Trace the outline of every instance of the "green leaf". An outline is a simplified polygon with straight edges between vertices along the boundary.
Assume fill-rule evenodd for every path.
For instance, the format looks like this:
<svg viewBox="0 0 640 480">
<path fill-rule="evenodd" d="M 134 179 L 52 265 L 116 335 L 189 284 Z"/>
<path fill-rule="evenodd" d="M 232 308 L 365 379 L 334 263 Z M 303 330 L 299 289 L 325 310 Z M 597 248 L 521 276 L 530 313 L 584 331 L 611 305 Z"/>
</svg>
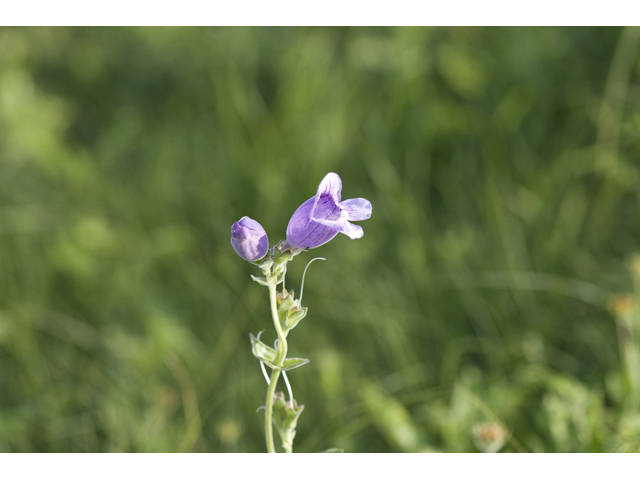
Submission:
<svg viewBox="0 0 640 480">
<path fill-rule="evenodd" d="M 344 453 L 344 449 L 336 448 L 330 448 L 328 449 L 317 453 Z"/>
<path fill-rule="evenodd" d="M 250 332 L 250 339 L 252 347 L 252 352 L 255 357 L 262 361 L 270 367 L 275 369 L 274 363 L 276 356 L 276 351 L 262 342 L 258 338 L 254 336 Z"/>
<path fill-rule="evenodd" d="M 283 371 L 290 370 L 306 364 L 310 362 L 310 359 L 296 358 L 291 358 L 285 359 L 282 366 L 276 366 L 274 362 L 276 358 L 276 350 L 260 341 L 257 337 L 250 333 L 250 339 L 252 346 L 252 352 L 255 357 L 263 362 L 272 369 L 279 369 Z"/>
<path fill-rule="evenodd" d="M 289 358 L 284 360 L 283 365 L 283 366 L 279 368 L 284 371 L 293 369 L 306 364 L 310 362 L 310 360 L 309 359 L 299 358 Z"/>
<path fill-rule="evenodd" d="M 252 280 L 260 284 L 265 286 L 269 286 L 269 284 L 267 278 L 263 277 L 256 277 L 253 275 L 251 275 Z"/>
</svg>

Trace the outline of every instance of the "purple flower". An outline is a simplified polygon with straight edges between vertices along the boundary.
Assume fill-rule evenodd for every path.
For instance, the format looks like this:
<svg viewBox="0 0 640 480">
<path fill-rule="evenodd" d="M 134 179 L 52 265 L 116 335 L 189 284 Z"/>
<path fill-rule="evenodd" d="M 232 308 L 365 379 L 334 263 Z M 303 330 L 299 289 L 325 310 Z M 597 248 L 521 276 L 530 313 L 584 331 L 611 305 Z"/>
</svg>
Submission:
<svg viewBox="0 0 640 480">
<path fill-rule="evenodd" d="M 253 262 L 259 260 L 264 257 L 268 249 L 268 238 L 266 233 L 262 226 L 256 221 L 246 216 L 233 224 L 231 228 L 232 237 L 231 238 L 231 245 L 239 256 L 248 261 Z"/>
<path fill-rule="evenodd" d="M 372 208 L 371 203 L 363 198 L 358 198 L 341 201 L 342 181 L 336 173 L 331 172 L 326 175 L 319 185 L 316 195 L 305 202 L 297 209 L 291 218 L 287 228 L 287 241 L 283 248 L 293 248 L 308 249 L 320 246 L 331 240 L 340 232 L 354 239 L 361 238 L 363 234 L 363 228 L 349 222 L 365 220 L 371 218 Z"/>
</svg>

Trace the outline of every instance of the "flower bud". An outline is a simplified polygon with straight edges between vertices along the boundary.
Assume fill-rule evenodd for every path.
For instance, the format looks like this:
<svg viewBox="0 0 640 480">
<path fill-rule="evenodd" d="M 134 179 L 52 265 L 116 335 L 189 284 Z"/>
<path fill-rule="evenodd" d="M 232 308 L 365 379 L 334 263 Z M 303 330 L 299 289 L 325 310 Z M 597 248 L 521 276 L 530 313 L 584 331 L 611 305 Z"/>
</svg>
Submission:
<svg viewBox="0 0 640 480">
<path fill-rule="evenodd" d="M 231 245 L 239 256 L 248 261 L 253 262 L 257 261 L 264 257 L 268 250 L 268 238 L 266 233 L 262 226 L 256 221 L 246 216 L 233 224 L 231 231 L 232 235 L 231 240 Z"/>
</svg>

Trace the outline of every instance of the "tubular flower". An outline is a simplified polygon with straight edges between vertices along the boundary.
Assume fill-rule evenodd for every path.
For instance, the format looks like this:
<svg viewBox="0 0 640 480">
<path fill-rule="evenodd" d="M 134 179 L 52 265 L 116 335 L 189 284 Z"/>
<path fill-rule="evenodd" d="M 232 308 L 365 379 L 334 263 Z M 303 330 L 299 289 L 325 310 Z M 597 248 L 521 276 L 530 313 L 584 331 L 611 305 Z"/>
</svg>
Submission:
<svg viewBox="0 0 640 480">
<path fill-rule="evenodd" d="M 233 224 L 231 228 L 232 237 L 231 238 L 231 245 L 239 256 L 248 261 L 253 262 L 259 260 L 264 257 L 268 250 L 268 238 L 264 228 L 256 221 L 246 216 Z"/>
<path fill-rule="evenodd" d="M 331 172 L 324 177 L 319 186 L 316 195 L 305 202 L 295 211 L 289 222 L 287 229 L 287 241 L 283 248 L 291 248 L 310 249 L 323 245 L 332 239 L 340 232 L 354 239 L 361 238 L 364 233 L 362 227 L 349 222 L 370 219 L 372 211 L 372 204 L 364 198 L 358 198 L 341 201 L 342 181 L 336 173 Z"/>
</svg>

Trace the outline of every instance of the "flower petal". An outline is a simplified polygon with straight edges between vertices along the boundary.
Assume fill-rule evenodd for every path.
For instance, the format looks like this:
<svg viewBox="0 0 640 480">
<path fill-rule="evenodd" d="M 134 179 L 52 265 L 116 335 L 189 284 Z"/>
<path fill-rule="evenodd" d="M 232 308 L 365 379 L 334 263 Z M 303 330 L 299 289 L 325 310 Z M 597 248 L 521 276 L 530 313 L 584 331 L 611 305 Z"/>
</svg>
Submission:
<svg viewBox="0 0 640 480">
<path fill-rule="evenodd" d="M 325 220 L 330 221 L 336 221 L 340 218 L 342 211 L 339 206 L 335 202 L 331 195 L 323 195 L 325 196 L 315 197 L 313 207 L 309 217 L 311 221 Z"/>
<path fill-rule="evenodd" d="M 321 198 L 319 197 L 330 195 L 333 199 L 337 205 L 341 200 L 342 182 L 340 178 L 336 173 L 330 172 L 323 179 L 319 185 L 316 195 L 316 199 Z"/>
<path fill-rule="evenodd" d="M 344 218 L 351 221 L 359 221 L 369 219 L 372 213 L 372 206 L 370 202 L 363 198 L 355 198 L 353 199 L 348 199 L 339 203 L 338 206 L 343 212 Z"/>
<path fill-rule="evenodd" d="M 320 223 L 311 219 L 311 214 L 316 198 L 312 197 L 302 204 L 296 211 L 290 220 L 287 229 L 287 243 L 284 247 L 305 248 L 303 249 L 314 248 L 328 242 L 338 234 L 338 228 L 331 221 L 327 221 L 330 226 L 326 226 L 324 222 Z M 333 203 L 331 199 L 326 199 L 331 203 Z"/>
<path fill-rule="evenodd" d="M 287 239 L 283 249 L 308 249 L 315 248 L 328 242 L 340 232 L 354 239 L 361 238 L 364 233 L 362 228 L 349 222 L 349 220 L 356 221 L 365 220 L 371 217 L 372 207 L 370 202 L 363 198 L 350 199 L 341 203 L 341 197 L 342 181 L 336 173 L 331 172 L 325 176 L 318 187 L 316 195 L 305 202 L 295 211 L 289 222 L 287 229 Z"/>
<path fill-rule="evenodd" d="M 357 239 L 362 237 L 364 233 L 362 227 L 358 225 L 350 223 L 346 218 L 342 218 L 335 221 L 331 220 L 326 220 L 318 219 L 313 222 L 324 225 L 326 229 L 333 229 L 334 231 L 342 233 L 348 236 L 352 239 Z"/>
<path fill-rule="evenodd" d="M 362 237 L 364 233 L 363 228 L 360 226 L 349 222 L 345 219 L 336 222 L 335 227 L 339 229 L 339 231 L 347 236 L 352 239 L 358 239 Z"/>
</svg>

